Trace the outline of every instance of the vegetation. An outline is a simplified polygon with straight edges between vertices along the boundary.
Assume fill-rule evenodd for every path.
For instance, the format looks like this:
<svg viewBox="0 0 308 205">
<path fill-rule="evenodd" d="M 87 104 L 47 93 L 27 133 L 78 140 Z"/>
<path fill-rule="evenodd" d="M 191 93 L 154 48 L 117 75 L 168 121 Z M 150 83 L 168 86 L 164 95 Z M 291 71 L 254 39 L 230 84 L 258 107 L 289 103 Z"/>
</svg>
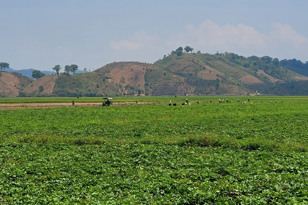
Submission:
<svg viewBox="0 0 308 205">
<path fill-rule="evenodd" d="M 193 51 L 193 48 L 189 46 L 187 46 L 183 49 L 188 53 Z"/>
<path fill-rule="evenodd" d="M 308 76 L 308 62 L 303 63 L 302 61 L 295 59 L 287 60 L 285 59 L 280 61 L 280 65 L 295 72 L 305 76 Z"/>
<path fill-rule="evenodd" d="M 59 77 L 59 71 L 61 70 L 61 66 L 60 65 L 56 65 L 56 66 L 52 68 L 55 72 L 56 70 L 56 73 Z"/>
<path fill-rule="evenodd" d="M 6 204 L 159 204 L 306 204 L 308 200 L 308 151 L 307 128 L 308 104 L 308 97 L 262 97 L 246 98 L 228 97 L 229 103 L 218 103 L 218 97 L 197 97 L 188 99 L 191 105 L 179 106 L 187 98 L 179 97 L 147 97 L 145 98 L 119 98 L 114 101 L 156 101 L 155 105 L 118 106 L 89 108 L 76 107 L 51 109 L 9 110 L 0 111 L 0 166 L 0 202 Z M 169 100 L 176 102 L 178 106 L 168 106 Z"/>
<path fill-rule="evenodd" d="M 45 74 L 38 70 L 34 70 L 32 73 L 32 77 L 37 79 L 42 77 L 46 75 Z"/>
<path fill-rule="evenodd" d="M 66 65 L 65 68 L 65 73 L 68 74 L 69 74 L 71 71 L 74 75 L 77 70 L 78 70 L 78 66 L 75 64 L 71 64 L 73 65 Z"/>
<path fill-rule="evenodd" d="M 49 82 L 50 87 L 44 87 L 44 95 L 55 96 L 123 96 L 146 95 L 150 96 L 173 95 L 198 95 L 202 96 L 207 95 L 254 95 L 258 93 L 266 95 L 308 95 L 307 87 L 308 81 L 307 68 L 307 64 L 297 60 L 281 60 L 267 56 L 259 57 L 255 56 L 245 57 L 232 53 L 217 53 L 213 55 L 199 52 L 193 53 L 193 48 L 187 46 L 178 48 L 170 54 L 152 64 L 136 62 L 129 62 L 111 63 L 93 72 L 74 75 L 68 75 L 71 73 L 75 73 L 78 68 L 75 64 L 65 66 L 64 71 L 64 75 L 59 75 L 60 65 L 57 65 L 53 68 L 59 77 L 57 78 L 44 78 L 45 82 Z M 27 93 L 27 96 L 38 96 L 41 94 L 39 86 L 34 89 L 31 89 L 18 85 L 12 86 L 19 89 L 18 92 L 14 92 L 14 96 L 23 96 Z M 31 93 L 26 92 L 23 90 L 31 90 Z M 5 93 L 1 96 L 7 96 L 8 92 Z M 1 83 L 8 86 L 11 84 Z M 9 88 L 2 90 L 9 90 Z"/>
<path fill-rule="evenodd" d="M 1 71 L 6 68 L 9 68 L 9 64 L 4 62 L 0 62 L 0 71 Z"/>
</svg>

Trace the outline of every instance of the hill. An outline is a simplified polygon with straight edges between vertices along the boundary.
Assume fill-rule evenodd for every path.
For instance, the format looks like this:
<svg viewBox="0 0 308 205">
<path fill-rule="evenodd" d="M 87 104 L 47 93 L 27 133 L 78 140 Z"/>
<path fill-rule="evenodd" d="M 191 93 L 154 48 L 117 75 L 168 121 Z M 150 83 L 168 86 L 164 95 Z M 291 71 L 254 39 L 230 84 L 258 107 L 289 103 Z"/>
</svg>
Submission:
<svg viewBox="0 0 308 205">
<path fill-rule="evenodd" d="M 5 71 L 7 72 L 11 72 L 12 74 L 12 72 L 21 74 L 22 75 L 29 78 L 32 78 L 32 72 L 37 69 L 31 69 L 33 68 L 27 69 L 17 70 L 10 68 L 6 68 Z M 42 73 L 44 73 L 46 75 L 52 75 L 56 72 L 48 71 L 42 71 Z"/>
<path fill-rule="evenodd" d="M 70 75 L 66 74 L 62 74 L 58 76 L 47 75 L 37 80 L 26 78 L 16 73 L 2 72 L 2 76 L 0 80 L 1 85 L 0 96 L 123 96 L 144 95 L 148 96 L 169 95 L 251 95 L 258 93 L 276 95 L 308 95 L 308 74 L 304 63 L 292 60 L 284 60 L 280 61 L 267 56 L 261 57 L 252 56 L 250 57 L 245 57 L 230 53 L 214 54 L 216 55 L 197 53 L 181 53 L 179 56 L 175 51 L 152 64 L 133 62 L 119 62 L 108 64 L 92 72 L 86 73 L 81 73 Z M 300 74 L 294 71 L 298 71 L 302 74 Z"/>
<path fill-rule="evenodd" d="M 31 83 L 31 79 L 25 77 L 18 73 L 0 72 L 0 97 L 15 97 L 19 96 L 23 89 L 25 87 Z"/>
<path fill-rule="evenodd" d="M 56 83 L 56 79 L 59 77 L 55 75 L 47 75 L 35 80 L 34 79 L 31 83 L 24 87 L 21 94 L 19 95 L 24 96 L 32 95 L 37 96 L 51 96 L 53 92 Z"/>
<path fill-rule="evenodd" d="M 273 59 L 267 56 L 260 58 L 254 56 L 247 58 L 232 53 L 216 54 L 214 55 L 198 53 L 194 54 L 189 54 L 185 53 L 179 57 L 176 55 L 170 55 L 156 62 L 155 65 L 164 69 L 169 72 L 185 78 L 185 83 L 192 88 L 193 93 L 186 92 L 189 94 L 204 95 L 231 95 L 252 94 L 258 91 L 267 94 L 283 95 L 288 94 L 292 95 L 308 93 L 307 90 L 302 90 L 301 85 L 307 83 L 308 77 L 294 72 L 281 66 L 278 59 Z M 297 91 L 292 88 L 297 88 Z"/>
</svg>

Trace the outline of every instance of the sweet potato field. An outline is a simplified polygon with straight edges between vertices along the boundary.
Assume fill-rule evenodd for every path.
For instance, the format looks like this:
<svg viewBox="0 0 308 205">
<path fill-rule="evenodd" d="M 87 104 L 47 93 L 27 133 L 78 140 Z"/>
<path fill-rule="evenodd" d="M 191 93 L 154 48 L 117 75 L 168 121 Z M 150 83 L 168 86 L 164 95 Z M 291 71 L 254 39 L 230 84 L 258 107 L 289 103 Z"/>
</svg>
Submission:
<svg viewBox="0 0 308 205">
<path fill-rule="evenodd" d="M 168 106 L 169 100 L 185 102 L 185 98 L 164 97 L 155 99 L 153 104 L 131 104 L 127 106 L 93 107 L 67 107 L 44 109 L 0 110 L 0 204 L 241 204 L 308 204 L 308 97 L 251 97 L 248 103 L 248 98 L 229 97 L 231 102 L 218 103 L 218 98 L 189 98 L 189 105 Z M 143 98 L 133 99 L 118 99 L 122 101 L 139 101 Z"/>
</svg>

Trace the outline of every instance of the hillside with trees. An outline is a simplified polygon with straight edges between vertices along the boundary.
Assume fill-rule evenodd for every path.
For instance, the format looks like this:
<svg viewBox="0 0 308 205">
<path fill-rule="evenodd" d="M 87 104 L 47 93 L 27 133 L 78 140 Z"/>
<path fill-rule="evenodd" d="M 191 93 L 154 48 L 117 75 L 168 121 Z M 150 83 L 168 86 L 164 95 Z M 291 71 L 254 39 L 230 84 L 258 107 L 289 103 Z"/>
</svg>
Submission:
<svg viewBox="0 0 308 205">
<path fill-rule="evenodd" d="M 7 96 L 11 97 L 22 96 L 132 96 L 137 95 L 141 96 L 178 95 L 253 95 L 257 94 L 278 95 L 308 95 L 308 64 L 295 59 L 291 60 L 281 60 L 267 56 L 259 57 L 255 56 L 245 57 L 232 53 L 222 53 L 210 54 L 198 52 L 193 53 L 193 48 L 188 46 L 178 48 L 153 64 L 134 62 L 117 62 L 106 65 L 92 72 L 82 73 L 76 73 L 79 67 L 75 64 L 63 66 L 63 70 L 59 64 L 51 68 L 56 72 L 55 75 L 44 75 L 41 71 L 34 70 L 32 74 L 32 78 L 27 78 L 15 73 L 9 73 L 4 70 L 9 66 L 7 63 L 1 63 L 0 82 L 2 88 L 0 91 L 0 96 Z M 6 76 L 15 76 L 11 83 L 7 83 Z M 8 92 L 7 90 L 15 90 Z"/>
</svg>

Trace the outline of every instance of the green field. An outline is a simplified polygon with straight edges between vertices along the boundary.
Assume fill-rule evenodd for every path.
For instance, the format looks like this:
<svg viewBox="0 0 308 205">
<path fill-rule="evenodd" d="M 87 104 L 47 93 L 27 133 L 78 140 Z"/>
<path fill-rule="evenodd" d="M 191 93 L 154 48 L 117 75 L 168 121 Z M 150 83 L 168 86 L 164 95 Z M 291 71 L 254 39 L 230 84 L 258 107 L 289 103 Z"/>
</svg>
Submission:
<svg viewBox="0 0 308 205">
<path fill-rule="evenodd" d="M 237 103 L 237 97 L 220 97 L 232 101 L 228 103 L 218 103 L 218 97 L 139 97 L 137 98 L 114 98 L 115 102 L 153 102 L 157 104 L 102 107 L 79 107 L 44 109 L 0 110 L 0 204 L 241 204 L 308 204 L 308 97 L 249 97 L 238 97 L 247 104 Z M 70 102 L 74 99 L 78 102 L 100 102 L 101 98 L 2 98 L 0 103 L 29 102 Z M 187 98 L 192 105 L 179 106 Z M 177 106 L 167 106 L 170 100 L 177 102 Z"/>
</svg>

